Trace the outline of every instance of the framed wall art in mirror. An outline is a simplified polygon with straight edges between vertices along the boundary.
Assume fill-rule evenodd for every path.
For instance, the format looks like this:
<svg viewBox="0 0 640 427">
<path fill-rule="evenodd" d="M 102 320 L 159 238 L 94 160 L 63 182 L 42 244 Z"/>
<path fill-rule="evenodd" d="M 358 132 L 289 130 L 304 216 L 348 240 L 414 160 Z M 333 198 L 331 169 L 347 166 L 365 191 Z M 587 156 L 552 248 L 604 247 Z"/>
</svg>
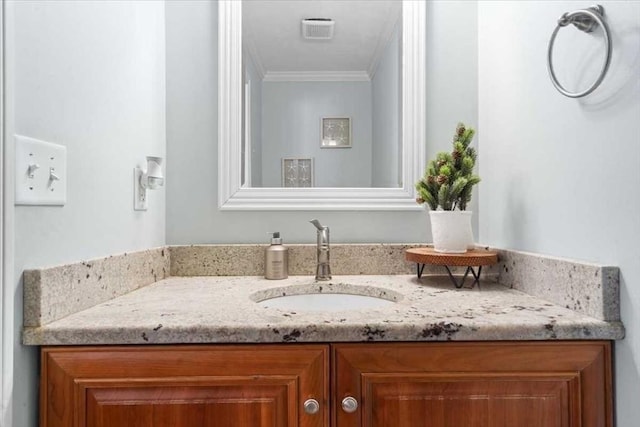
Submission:
<svg viewBox="0 0 640 427">
<path fill-rule="evenodd" d="M 321 120 L 321 148 L 351 148 L 352 144 L 351 137 L 351 119 L 347 117 L 323 117 Z"/>
<path fill-rule="evenodd" d="M 323 106 L 316 105 L 327 83 L 335 83 L 345 90 L 361 91 L 363 85 L 376 86 L 375 75 L 385 73 L 381 58 L 366 71 L 330 69 L 343 66 L 334 61 L 318 60 L 329 65 L 328 70 L 316 71 L 295 70 L 291 71 L 261 69 L 252 61 L 247 61 L 247 56 L 261 57 L 255 54 L 255 39 L 263 40 L 267 37 L 243 38 L 243 9 L 245 5 L 264 7 L 264 2 L 247 2 L 235 0 L 220 0 L 218 18 L 218 202 L 220 210 L 422 210 L 415 202 L 415 183 L 421 175 L 425 160 L 424 122 L 425 114 L 425 0 L 387 1 L 391 8 L 401 6 L 396 25 L 388 31 L 398 42 L 394 65 L 399 82 L 394 117 L 397 125 L 384 135 L 376 129 L 376 124 L 385 121 L 377 119 L 375 111 L 363 122 L 347 110 L 302 117 L 300 113 L 319 110 Z M 289 187 L 277 176 L 283 173 L 283 158 L 314 158 L 315 187 Z M 312 130 L 320 123 L 320 147 L 316 136 L 301 138 L 291 131 L 278 128 L 286 121 L 301 129 Z M 263 144 L 254 148 L 251 144 L 275 130 L 288 137 L 275 138 L 281 148 L 275 151 Z M 399 141 L 377 154 L 363 151 L 374 138 Z M 324 172 L 325 164 L 352 176 L 343 183 L 326 178 L 338 174 Z M 348 126 L 348 133 L 324 133 L 324 122 Z M 309 48 L 335 52 L 330 40 L 313 40 Z M 298 33 L 290 33 L 291 44 L 299 43 L 301 22 L 293 19 L 288 25 Z M 293 97 L 287 92 L 294 86 L 315 96 Z M 334 3 L 347 10 L 363 2 L 346 0 Z M 339 54 L 348 61 L 360 54 L 357 44 L 350 52 Z M 297 115 L 273 120 L 275 110 L 285 110 Z M 248 99 L 261 100 L 262 108 L 252 108 L 242 103 Z M 347 31 L 336 18 L 335 29 L 336 38 Z M 389 166 L 382 176 L 375 168 L 375 162 Z M 277 54 L 287 50 L 288 43 L 270 49 Z M 266 98 L 277 104 L 277 108 L 266 108 Z M 242 179 L 247 173 L 262 178 L 252 180 Z M 256 90 L 248 98 L 244 92 L 248 86 Z M 262 122 L 258 128 L 243 129 L 254 122 Z M 304 148 L 297 148 L 292 144 L 301 142 L 309 144 Z M 279 34 L 284 26 L 273 25 L 273 31 Z M 329 147 L 352 148 L 348 150 L 323 150 Z M 315 5 L 323 0 L 295 3 Z M 246 160 L 253 153 L 260 153 L 250 161 Z M 251 77 L 255 79 L 247 86 L 247 79 Z M 341 160 L 340 156 L 352 156 L 347 160 Z M 250 187 L 250 181 L 262 187 Z M 355 102 L 363 103 L 360 96 Z M 253 111 L 249 120 L 248 110 Z"/>
<path fill-rule="evenodd" d="M 281 167 L 282 171 L 282 187 L 289 188 L 298 188 L 302 187 L 306 188 L 314 186 L 313 158 L 283 158 Z"/>
</svg>

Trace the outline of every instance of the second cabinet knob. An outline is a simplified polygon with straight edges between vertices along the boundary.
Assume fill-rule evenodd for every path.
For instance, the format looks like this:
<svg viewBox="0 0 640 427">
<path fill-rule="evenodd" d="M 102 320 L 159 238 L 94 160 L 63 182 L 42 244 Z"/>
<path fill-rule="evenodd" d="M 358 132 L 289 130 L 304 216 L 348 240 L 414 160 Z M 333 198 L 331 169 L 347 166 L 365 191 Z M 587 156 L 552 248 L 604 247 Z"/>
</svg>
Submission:
<svg viewBox="0 0 640 427">
<path fill-rule="evenodd" d="M 350 396 L 346 397 L 342 400 L 342 408 L 345 412 L 350 413 L 352 413 L 356 411 L 358 407 L 358 402 L 354 397 Z"/>
<path fill-rule="evenodd" d="M 315 414 L 319 411 L 320 407 L 320 406 L 317 400 L 313 399 L 309 399 L 304 402 L 304 409 L 306 413 L 311 415 Z"/>
</svg>

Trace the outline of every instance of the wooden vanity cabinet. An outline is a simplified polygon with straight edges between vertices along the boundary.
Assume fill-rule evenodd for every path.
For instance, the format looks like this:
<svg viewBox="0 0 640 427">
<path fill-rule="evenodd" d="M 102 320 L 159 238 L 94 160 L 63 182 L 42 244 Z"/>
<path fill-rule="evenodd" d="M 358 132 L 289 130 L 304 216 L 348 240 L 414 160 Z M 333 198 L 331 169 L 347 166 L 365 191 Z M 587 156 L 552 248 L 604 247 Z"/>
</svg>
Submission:
<svg viewBox="0 0 640 427">
<path fill-rule="evenodd" d="M 612 427 L 611 356 L 610 342 L 587 342 L 389 343 L 243 345 L 146 346 L 110 347 L 50 347 L 42 349 L 41 427 L 330 427 Z M 317 399 L 320 410 L 314 414 L 305 413 L 304 405 L 308 399 Z M 358 402 L 352 413 L 343 409 L 344 398 L 354 398 L 345 404 Z"/>
<path fill-rule="evenodd" d="M 340 408 L 344 398 L 353 397 L 360 403 L 357 411 L 348 413 L 340 409 L 334 411 L 334 425 L 338 427 L 590 427 L 612 427 L 611 366 L 610 344 L 606 342 L 516 342 L 510 343 L 462 343 L 402 344 L 386 343 L 366 345 L 358 344 L 335 345 L 332 349 L 333 373 L 333 407 Z"/>
<path fill-rule="evenodd" d="M 253 346 L 147 346 L 63 348 L 50 347 L 42 349 L 42 369 L 40 425 L 44 427 L 112 427 L 319 427 L 328 425 L 328 367 L 329 348 L 325 345 L 257 345 Z M 302 410 L 303 404 L 309 398 L 317 399 L 320 411 L 312 416 Z"/>
</svg>

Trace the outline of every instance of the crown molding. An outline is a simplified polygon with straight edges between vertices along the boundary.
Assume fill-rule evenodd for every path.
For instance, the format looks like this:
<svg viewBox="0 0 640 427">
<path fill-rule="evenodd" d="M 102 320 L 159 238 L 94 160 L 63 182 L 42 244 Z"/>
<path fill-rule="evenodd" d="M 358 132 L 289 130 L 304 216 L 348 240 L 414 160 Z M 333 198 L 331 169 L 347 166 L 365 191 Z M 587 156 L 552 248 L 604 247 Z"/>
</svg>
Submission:
<svg viewBox="0 0 640 427">
<path fill-rule="evenodd" d="M 401 23 L 402 13 L 393 15 L 387 21 L 380 35 L 378 42 L 367 71 L 370 79 L 373 79 L 383 55 L 390 43 L 393 35 L 396 29 Z"/>
<path fill-rule="evenodd" d="M 254 67 L 259 79 L 264 81 L 266 70 L 256 47 L 255 42 L 252 36 L 247 36 L 243 41 L 246 52 L 249 60 L 253 63 Z"/>
<path fill-rule="evenodd" d="M 370 81 L 369 74 L 365 71 L 280 71 L 268 71 L 265 75 L 263 81 L 266 82 L 329 82 L 360 81 Z"/>
</svg>

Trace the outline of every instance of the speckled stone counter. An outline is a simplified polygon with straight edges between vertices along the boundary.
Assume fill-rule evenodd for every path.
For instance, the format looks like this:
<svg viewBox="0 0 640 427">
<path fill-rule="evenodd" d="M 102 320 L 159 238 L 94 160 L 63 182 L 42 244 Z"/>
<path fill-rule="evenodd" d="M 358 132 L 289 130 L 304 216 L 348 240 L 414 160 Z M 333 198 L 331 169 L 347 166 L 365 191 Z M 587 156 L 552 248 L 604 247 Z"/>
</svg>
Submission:
<svg viewBox="0 0 640 427">
<path fill-rule="evenodd" d="M 34 327 L 43 325 L 125 294 L 169 276 L 169 251 L 163 247 L 130 253 L 126 253 L 59 266 L 25 271 L 23 275 L 24 287 L 24 326 Z"/>
<path fill-rule="evenodd" d="M 170 277 L 42 326 L 24 328 L 23 343 L 30 345 L 150 344 L 169 343 L 210 343 L 325 342 L 354 341 L 535 340 L 619 339 L 625 335 L 620 321 L 606 322 L 495 283 L 483 283 L 481 289 L 454 289 L 448 278 L 425 276 L 421 280 L 412 275 L 376 276 L 349 276 L 335 276 L 331 282 L 315 282 L 311 276 L 292 276 L 285 280 L 271 281 L 256 276 L 226 277 Z M 396 301 L 388 307 L 362 310 L 328 311 L 302 311 L 262 307 L 256 300 L 288 292 L 282 287 L 294 287 L 296 293 L 312 292 L 353 293 L 380 296 Z"/>
</svg>

